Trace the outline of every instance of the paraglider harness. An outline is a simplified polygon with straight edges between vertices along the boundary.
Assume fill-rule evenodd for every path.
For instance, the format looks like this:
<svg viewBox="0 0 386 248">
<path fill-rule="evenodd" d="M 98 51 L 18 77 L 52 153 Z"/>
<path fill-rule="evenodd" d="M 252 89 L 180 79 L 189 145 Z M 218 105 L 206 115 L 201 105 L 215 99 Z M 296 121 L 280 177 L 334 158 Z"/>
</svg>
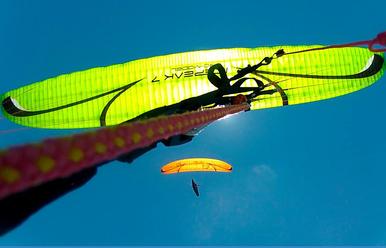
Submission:
<svg viewBox="0 0 386 248">
<path fill-rule="evenodd" d="M 261 81 L 254 77 L 244 77 L 249 74 L 254 74 L 258 68 L 262 66 L 269 65 L 273 59 L 279 58 L 285 54 L 284 50 L 282 48 L 276 52 L 270 57 L 266 57 L 257 64 L 252 66 L 250 65 L 237 71 L 237 74 L 230 78 L 228 78 L 225 68 L 220 64 L 216 64 L 211 66 L 208 70 L 208 79 L 214 86 L 218 88 L 217 92 L 220 98 L 216 99 L 215 105 L 223 105 L 232 104 L 231 99 L 232 101 L 233 97 L 227 97 L 226 95 L 249 92 L 253 92 L 245 96 L 247 102 L 250 103 L 252 99 L 259 95 L 264 88 L 268 86 Z M 256 83 L 257 87 L 241 87 L 246 80 L 252 80 Z M 232 81 L 236 81 L 232 85 L 231 84 Z M 205 94 L 201 96 L 202 98 Z"/>
<path fill-rule="evenodd" d="M 266 84 L 254 77 L 244 77 L 249 74 L 254 74 L 259 67 L 269 65 L 273 59 L 279 58 L 285 54 L 284 50 L 280 49 L 270 57 L 265 57 L 257 64 L 252 66 L 250 65 L 237 71 L 237 74 L 230 78 L 228 78 L 225 68 L 220 63 L 212 65 L 208 70 L 208 80 L 218 89 L 199 96 L 189 98 L 177 103 L 170 105 L 157 108 L 144 113 L 128 121 L 127 122 L 155 117 L 163 115 L 179 114 L 191 111 L 195 111 L 201 108 L 212 108 L 221 105 L 228 105 L 246 102 L 250 104 L 255 97 L 262 94 L 272 94 L 278 91 L 276 90 L 272 90 L 261 92 L 268 86 L 274 84 L 274 82 Z M 253 80 L 257 86 L 251 87 L 242 87 L 243 83 L 248 80 Z M 246 95 L 242 94 L 242 93 L 252 92 Z M 234 80 L 235 82 L 231 84 Z M 239 95 L 234 95 L 239 93 Z"/>
</svg>

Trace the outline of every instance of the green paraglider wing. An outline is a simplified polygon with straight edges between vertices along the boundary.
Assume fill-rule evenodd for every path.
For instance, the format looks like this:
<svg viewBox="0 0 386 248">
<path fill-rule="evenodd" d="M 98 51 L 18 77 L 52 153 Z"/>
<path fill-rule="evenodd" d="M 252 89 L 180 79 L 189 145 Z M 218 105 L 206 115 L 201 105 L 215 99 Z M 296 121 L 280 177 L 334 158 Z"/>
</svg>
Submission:
<svg viewBox="0 0 386 248">
<path fill-rule="evenodd" d="M 115 125 L 134 118 L 151 110 L 180 102 L 186 99 L 202 95 L 217 89 L 207 78 L 208 70 L 213 64 L 220 63 L 225 68 L 227 75 L 232 76 L 241 68 L 258 63 L 262 58 L 270 56 L 280 49 L 288 53 L 319 47 L 321 46 L 284 46 L 278 47 L 244 48 L 223 49 L 188 52 L 141 59 L 121 64 L 95 68 L 62 75 L 31 84 L 8 92 L 1 96 L 2 110 L 5 116 L 13 122 L 27 126 L 43 128 L 86 128 Z M 262 81 L 266 86 L 263 91 L 252 100 L 251 109 L 259 109 L 317 101 L 350 93 L 369 86 L 380 78 L 384 71 L 384 59 L 382 53 L 372 53 L 367 48 L 347 47 L 290 54 L 276 59 L 266 66 L 261 67 L 252 75 L 247 75 Z M 255 86 L 253 80 L 245 80 L 243 86 L 250 87 Z"/>
</svg>

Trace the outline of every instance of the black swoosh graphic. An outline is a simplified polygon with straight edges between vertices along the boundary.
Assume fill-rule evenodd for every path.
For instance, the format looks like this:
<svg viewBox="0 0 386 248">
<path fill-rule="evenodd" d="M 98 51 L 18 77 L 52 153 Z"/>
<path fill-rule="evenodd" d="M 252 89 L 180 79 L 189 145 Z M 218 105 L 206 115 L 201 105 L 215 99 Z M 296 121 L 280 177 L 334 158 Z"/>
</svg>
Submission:
<svg viewBox="0 0 386 248">
<path fill-rule="evenodd" d="M 123 93 L 128 89 L 131 87 L 131 86 L 123 89 L 119 92 L 107 103 L 103 109 L 101 114 L 100 117 L 100 125 L 101 127 L 106 126 L 106 118 L 107 112 L 113 102 Z"/>
<path fill-rule="evenodd" d="M 374 58 L 371 64 L 366 70 L 356 74 L 346 75 L 319 75 L 297 74 L 289 73 L 273 72 L 260 70 L 256 70 L 256 73 L 263 74 L 279 76 L 293 77 L 302 78 L 325 79 L 355 79 L 364 78 L 372 76 L 376 74 L 381 70 L 383 66 L 384 60 L 380 55 L 376 54 L 373 54 Z"/>
<path fill-rule="evenodd" d="M 125 91 L 139 82 L 144 79 L 141 79 L 136 81 L 120 87 L 107 92 L 78 101 L 74 102 L 64 105 L 48 109 L 42 110 L 33 111 L 23 110 L 17 107 L 13 102 L 11 98 L 12 97 L 8 97 L 3 100 L 2 105 L 5 111 L 9 114 L 13 116 L 22 117 L 33 116 L 43 114 L 60 110 L 71 107 L 91 101 L 97 99 L 115 92 L 120 91 L 124 92 Z M 108 105 L 112 105 L 109 101 Z M 115 98 L 112 99 L 116 99 L 116 96 Z M 107 108 L 106 111 L 107 113 Z"/>
<path fill-rule="evenodd" d="M 277 72 L 257 71 L 254 74 L 266 80 L 272 84 L 276 89 L 276 92 L 279 92 L 281 96 L 284 105 L 288 105 L 288 98 L 285 92 L 291 90 L 302 88 L 313 87 L 317 85 L 313 85 L 283 89 L 280 87 L 278 88 L 279 85 L 277 83 L 273 84 L 273 81 L 268 78 L 261 75 L 259 73 L 265 74 L 276 75 L 291 77 L 305 78 L 322 79 L 357 79 L 367 77 L 374 75 L 379 72 L 383 65 L 384 59 L 380 56 L 375 54 L 372 63 L 366 70 L 356 74 L 350 75 L 335 76 L 329 75 L 305 75 L 301 74 L 281 73 Z M 260 95 L 271 95 L 275 93 L 275 90 L 269 90 L 265 91 L 262 91 Z M 260 98 L 263 99 L 269 99 L 267 98 Z M 321 85 L 323 84 L 318 84 Z"/>
<path fill-rule="evenodd" d="M 278 82 L 273 81 L 267 77 L 263 76 L 264 75 L 260 75 L 256 73 L 254 74 L 269 82 L 276 90 L 277 93 L 278 91 L 282 99 L 282 103 L 284 107 L 285 106 L 289 104 L 288 101 L 288 97 L 284 90 L 280 87 Z"/>
</svg>

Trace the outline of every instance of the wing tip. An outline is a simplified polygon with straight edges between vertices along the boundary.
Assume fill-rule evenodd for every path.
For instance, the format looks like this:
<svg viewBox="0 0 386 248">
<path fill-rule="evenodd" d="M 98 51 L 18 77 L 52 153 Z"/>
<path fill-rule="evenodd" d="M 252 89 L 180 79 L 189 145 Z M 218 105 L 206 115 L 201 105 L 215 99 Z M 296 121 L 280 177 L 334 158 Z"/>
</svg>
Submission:
<svg viewBox="0 0 386 248">
<path fill-rule="evenodd" d="M 4 112 L 5 111 L 8 114 L 14 116 L 28 116 L 28 111 L 25 110 L 15 99 L 10 96 L 8 96 L 3 99 L 1 104 Z"/>
<path fill-rule="evenodd" d="M 11 97 L 9 96 L 3 99 L 1 105 L 2 103 L 2 107 L 5 112 L 11 115 L 15 115 L 18 111 L 17 107 L 15 105 L 13 102 Z"/>
</svg>

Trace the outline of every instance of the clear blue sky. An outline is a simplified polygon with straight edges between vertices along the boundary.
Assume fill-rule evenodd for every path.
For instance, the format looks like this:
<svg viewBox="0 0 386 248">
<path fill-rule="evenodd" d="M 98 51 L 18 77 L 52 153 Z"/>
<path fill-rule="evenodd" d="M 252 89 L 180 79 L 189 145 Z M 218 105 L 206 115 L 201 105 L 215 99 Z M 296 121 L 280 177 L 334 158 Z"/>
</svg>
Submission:
<svg viewBox="0 0 386 248">
<path fill-rule="evenodd" d="M 220 245 L 332 245 L 349 244 L 353 245 L 386 244 L 386 165 L 385 161 L 386 141 L 386 78 L 384 77 L 371 87 L 350 95 L 325 101 L 302 105 L 248 112 L 210 125 L 191 143 L 178 147 L 165 148 L 161 146 L 136 160 L 130 165 L 114 162 L 99 169 L 97 175 L 85 186 L 63 197 L 42 209 L 15 230 L 0 238 L 0 245 L 197 245 L 201 244 Z M 146 57 L 183 51 L 229 47 L 249 47 L 290 44 L 333 44 L 372 38 L 379 32 L 385 31 L 385 1 L 358 2 L 348 1 L 201 1 L 30 1 L 2 0 L 0 6 L 0 91 L 4 92 L 14 88 L 59 74 Z M 232 164 L 235 170 L 230 174 L 184 174 L 165 176 L 160 174 L 160 167 L 168 162 L 185 157 L 208 157 L 222 159 Z M 66 131 L 30 129 L 0 136 L 0 148 L 72 132 Z M 197 199 L 191 190 L 190 181 L 192 177 L 201 185 L 201 196 Z M 0 122 L 1 131 L 19 127 L 2 118 Z"/>
</svg>

